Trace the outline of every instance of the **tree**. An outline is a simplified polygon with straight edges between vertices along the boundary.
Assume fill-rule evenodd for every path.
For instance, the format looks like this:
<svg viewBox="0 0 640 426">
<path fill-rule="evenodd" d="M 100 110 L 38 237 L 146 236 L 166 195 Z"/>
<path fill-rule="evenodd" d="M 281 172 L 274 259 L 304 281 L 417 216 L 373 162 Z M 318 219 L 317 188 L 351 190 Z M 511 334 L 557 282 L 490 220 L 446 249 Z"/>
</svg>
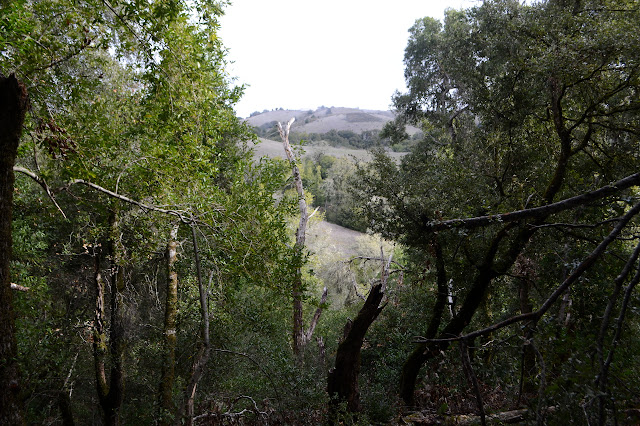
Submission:
<svg viewBox="0 0 640 426">
<path fill-rule="evenodd" d="M 443 25 L 430 18 L 419 19 L 412 28 L 405 55 L 405 75 L 409 92 L 393 96 L 400 117 L 396 127 L 408 122 L 422 127 L 425 139 L 397 166 L 380 152 L 371 168 L 361 170 L 357 185 L 371 228 L 408 245 L 431 270 L 438 285 L 430 308 L 433 316 L 424 337 L 404 364 L 400 395 L 411 406 L 420 368 L 447 348 L 471 323 L 482 329 L 493 320 L 477 313 L 490 305 L 503 315 L 514 315 L 512 300 L 519 300 L 514 280 L 524 277 L 523 263 L 538 265 L 537 299 L 529 300 L 537 314 L 529 316 L 524 298 L 520 304 L 531 343 L 544 328 L 538 322 L 548 296 L 571 286 L 558 287 L 550 277 L 561 277 L 563 267 L 552 259 L 557 247 L 568 246 L 577 258 L 591 259 L 593 245 L 605 240 L 613 243 L 607 262 L 611 267 L 599 278 L 589 275 L 602 300 L 606 300 L 606 284 L 622 265 L 614 257 L 627 258 L 629 249 L 621 237 L 633 237 L 635 219 L 624 215 L 638 202 L 629 187 L 637 184 L 633 175 L 637 168 L 637 151 L 633 146 L 638 134 L 640 105 L 636 97 L 640 86 L 637 50 L 624 34 L 637 33 L 637 4 L 630 2 L 581 2 L 568 5 L 554 0 L 527 6 L 514 1 L 490 1 L 469 10 L 447 12 Z M 628 177 L 631 185 L 611 188 L 604 198 L 582 198 L 565 210 L 552 209 Z M 609 241 L 606 223 L 627 224 Z M 576 312 L 575 326 L 589 328 L 583 312 Z M 449 320 L 444 315 L 446 303 L 454 303 Z M 484 221 L 479 227 L 471 227 L 475 220 Z M 593 299 L 589 308 L 600 309 Z M 521 210 L 523 216 L 509 214 Z M 446 302 L 446 294 L 455 295 Z"/>
<path fill-rule="evenodd" d="M 296 190 L 300 215 L 299 225 L 296 230 L 296 239 L 293 256 L 295 269 L 291 287 L 291 292 L 293 304 L 292 337 L 293 352 L 300 361 L 304 348 L 310 340 L 312 336 L 323 309 L 322 304 L 326 303 L 327 292 L 327 288 L 325 287 L 322 295 L 320 305 L 316 311 L 306 331 L 304 330 L 303 315 L 303 303 L 304 287 L 302 279 L 302 269 L 305 259 L 305 245 L 307 225 L 310 216 L 308 213 L 303 184 L 300 171 L 296 163 L 294 155 L 289 142 L 289 134 L 291 126 L 295 120 L 293 117 L 284 127 L 278 121 L 278 129 L 283 142 L 283 146 L 289 163 L 292 169 L 293 180 Z"/>
<path fill-rule="evenodd" d="M 22 402 L 19 397 L 20 387 L 20 377 L 18 369 L 16 339 L 15 322 L 12 297 L 10 263 L 12 252 L 12 219 L 14 184 L 14 174 L 13 169 L 16 159 L 24 119 L 28 106 L 28 97 L 24 86 L 13 74 L 8 77 L 0 76 L 0 149 L 3 153 L 0 162 L 0 320 L 0 386 L 2 390 L 0 398 L 0 423 L 10 425 L 24 424 Z"/>
<path fill-rule="evenodd" d="M 151 424 L 159 410 L 147 408 L 160 399 L 156 394 L 144 408 L 128 406 L 124 392 L 147 394 L 147 381 L 159 381 L 161 368 L 154 363 L 160 353 L 162 314 L 143 290 L 150 271 L 157 267 L 173 222 L 177 218 L 206 243 L 200 250 L 203 273 L 212 275 L 223 289 L 243 284 L 275 288 L 284 254 L 286 203 L 276 204 L 272 195 L 284 182 L 283 167 L 267 160 L 255 165 L 245 143 L 254 137 L 232 109 L 243 89 L 232 85 L 224 70 L 226 53 L 216 33 L 223 3 L 214 1 L 190 2 L 159 1 L 148 3 L 122 1 L 90 2 L 79 8 L 67 2 L 51 0 L 41 2 L 21 1 L 3 6 L 0 69 L 15 71 L 30 87 L 33 113 L 25 120 L 26 135 L 19 153 L 17 170 L 38 186 L 21 182 L 17 198 L 21 235 L 41 235 L 38 226 L 46 227 L 46 238 L 42 238 L 47 263 L 23 268 L 23 278 L 43 277 L 39 291 L 23 296 L 29 300 L 51 300 L 51 305 L 33 303 L 37 308 L 20 312 L 26 317 L 36 310 L 37 322 L 20 331 L 24 349 L 46 351 L 55 347 L 31 345 L 30 333 L 59 334 L 70 341 L 69 346 L 52 337 L 65 351 L 78 349 L 78 363 L 55 362 L 53 377 L 83 376 L 83 390 L 75 392 L 71 403 L 89 414 L 96 391 L 107 424 L 117 424 L 122 419 Z M 190 332 L 201 325 L 193 299 L 196 275 L 195 248 L 185 250 L 178 299 L 189 306 L 178 321 L 178 359 L 195 346 L 210 337 Z M 203 364 L 194 376 L 177 362 L 175 368 L 178 378 L 163 389 L 163 404 L 194 407 L 195 391 L 183 401 L 173 401 L 178 384 L 190 383 L 192 391 L 206 370 Z M 60 392 L 47 388 L 31 398 L 31 416 L 44 418 L 55 404 L 40 401 Z M 20 359 L 32 367 L 33 386 L 58 387 L 58 382 L 39 380 L 42 370 L 32 352 Z M 54 218 L 35 193 L 43 188 L 60 209 Z M 93 329 L 86 336 L 73 331 L 76 323 Z M 207 318 L 215 303 L 205 299 L 202 318 Z M 87 360 L 87 341 L 94 349 Z M 144 367 L 136 361 L 141 358 L 148 361 Z M 198 279 L 202 292 L 209 289 Z"/>
</svg>

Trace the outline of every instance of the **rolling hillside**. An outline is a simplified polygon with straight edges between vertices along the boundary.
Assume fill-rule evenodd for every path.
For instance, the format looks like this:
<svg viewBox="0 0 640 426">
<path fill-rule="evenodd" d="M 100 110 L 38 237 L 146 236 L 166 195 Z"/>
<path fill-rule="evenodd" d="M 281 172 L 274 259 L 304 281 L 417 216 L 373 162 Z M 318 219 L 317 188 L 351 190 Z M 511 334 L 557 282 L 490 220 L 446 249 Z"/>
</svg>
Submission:
<svg viewBox="0 0 640 426">
<path fill-rule="evenodd" d="M 390 111 L 363 110 L 356 108 L 328 107 L 320 107 L 314 111 L 286 110 L 281 109 L 254 114 L 245 120 L 252 126 L 256 127 L 273 126 L 277 121 L 288 122 L 291 117 L 295 117 L 296 121 L 292 127 L 292 132 L 303 133 L 326 133 L 332 130 L 341 131 L 351 131 L 355 133 L 361 133 L 365 131 L 380 131 L 388 121 L 392 121 L 395 115 Z M 411 136 L 420 130 L 410 126 L 407 131 Z"/>
<path fill-rule="evenodd" d="M 353 149 L 342 147 L 334 147 L 324 143 L 319 144 L 309 144 L 302 147 L 301 157 L 313 157 L 319 153 L 339 158 L 347 157 L 351 157 L 358 160 L 367 161 L 371 160 L 371 155 L 369 151 L 361 149 Z M 263 138 L 259 138 L 259 143 L 254 146 L 254 154 L 255 158 L 267 157 L 274 158 L 278 157 L 285 158 L 285 156 L 282 142 Z M 407 153 L 388 151 L 389 155 L 393 158 L 398 159 Z"/>
</svg>

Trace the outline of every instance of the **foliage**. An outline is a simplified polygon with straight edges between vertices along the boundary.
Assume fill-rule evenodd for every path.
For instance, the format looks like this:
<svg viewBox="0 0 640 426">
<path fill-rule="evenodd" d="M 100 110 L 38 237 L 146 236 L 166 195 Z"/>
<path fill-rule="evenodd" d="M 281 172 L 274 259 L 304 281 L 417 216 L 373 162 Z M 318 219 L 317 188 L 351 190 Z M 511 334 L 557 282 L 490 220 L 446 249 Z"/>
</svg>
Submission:
<svg viewBox="0 0 640 426">
<path fill-rule="evenodd" d="M 66 219 L 51 206 L 39 187 L 19 176 L 14 231 L 18 240 L 14 265 L 19 283 L 32 287 L 18 301 L 22 366 L 28 373 L 27 407 L 33 423 L 56 417 L 58 395 L 70 395 L 76 421 L 83 422 L 100 415 L 92 382 L 91 331 L 94 327 L 94 261 L 102 252 L 108 261 L 97 263 L 109 280 L 111 267 L 124 269 L 123 305 L 117 308 L 126 325 L 122 338 L 129 397 L 119 416 L 134 423 L 152 423 L 158 416 L 153 389 L 157 388 L 162 332 L 166 278 L 163 274 L 164 252 L 173 216 L 198 229 L 204 271 L 217 286 L 209 308 L 227 325 L 214 328 L 222 335 L 236 319 L 223 316 L 216 308 L 235 293 L 255 287 L 282 297 L 281 283 L 288 270 L 286 218 L 290 211 L 288 203 L 275 204 L 273 194 L 284 185 L 284 166 L 265 160 L 255 165 L 245 143 L 254 136 L 232 110 L 243 89 L 232 86 L 225 72 L 224 49 L 215 33 L 222 5 L 216 2 L 100 2 L 80 6 L 62 1 L 21 1 L 3 7 L 0 70 L 16 73 L 29 84 L 32 107 L 20 153 L 20 165 L 36 172 L 44 184 L 65 189 L 52 192 Z M 189 228 L 182 227 L 178 269 L 180 284 L 179 348 L 175 400 L 180 404 L 182 386 L 189 380 L 190 354 L 194 350 L 200 322 L 193 260 Z M 80 184 L 78 179 L 107 189 L 151 208 L 124 203 Z M 114 346 L 114 308 L 106 306 L 107 327 L 112 328 L 105 344 Z M 171 211 L 173 215 L 154 213 L 159 208 Z"/>
<path fill-rule="evenodd" d="M 624 0 L 522 3 L 510 0 L 492 0 L 467 10 L 448 10 L 443 23 L 423 17 L 411 28 L 404 61 L 408 91 L 393 96 L 399 118 L 380 134 L 337 131 L 296 137 L 358 148 L 376 148 L 370 165 L 322 154 L 299 163 L 308 197 L 330 222 L 385 237 L 362 236 L 356 255 L 346 263 L 334 253 L 297 253 L 292 248 L 297 198 L 289 186 L 289 166 L 282 161 L 254 160 L 246 144 L 256 137 L 232 109 L 243 92 L 226 73 L 225 50 L 217 36 L 218 20 L 226 1 L 113 1 L 19 0 L 3 5 L 0 15 L 0 72 L 14 72 L 27 84 L 32 106 L 20 146 L 18 165 L 34 173 L 35 180 L 20 171 L 15 184 L 13 281 L 30 289 L 15 294 L 20 364 L 23 372 L 28 423 L 62 423 L 70 411 L 77 423 L 106 422 L 95 381 L 98 352 L 103 351 L 106 372 L 117 372 L 122 355 L 126 397 L 118 410 L 122 423 L 143 424 L 172 421 L 178 410 L 159 406 L 158 391 L 163 362 L 168 275 L 165 254 L 172 227 L 178 222 L 176 271 L 179 279 L 173 405 L 180 406 L 201 341 L 202 319 L 195 256 L 199 255 L 207 299 L 212 354 L 197 390 L 196 413 L 214 419 L 245 410 L 246 421 L 319 424 L 327 414 L 326 378 L 347 320 L 358 313 L 359 296 L 380 279 L 380 247 L 397 262 L 386 295 L 387 304 L 368 332 L 361 353 L 362 414 L 337 410 L 344 424 L 391 421 L 407 402 L 444 415 L 473 410 L 475 401 L 453 338 L 541 308 L 638 203 L 637 190 L 628 190 L 557 213 L 539 213 L 517 222 L 498 221 L 473 229 L 463 224 L 433 232 L 432 227 L 449 219 L 491 215 L 544 206 L 596 189 L 637 172 L 640 100 L 639 13 L 637 2 Z M 465 340 L 486 405 L 493 410 L 519 405 L 547 415 L 549 423 L 623 421 L 624 411 L 638 406 L 638 299 L 631 279 L 636 273 L 637 220 L 634 216 L 593 265 L 540 316 L 515 326 L 493 328 Z M 290 348 L 291 276 L 302 261 L 306 321 L 310 321 L 322 284 L 335 283 L 316 333 L 324 344 L 310 343 L 297 361 Z M 103 338 L 99 340 L 96 300 L 98 272 L 107 282 Z M 385 155 L 384 146 L 412 148 L 399 163 Z M 424 380 L 411 389 L 410 367 L 417 367 L 415 380 L 426 362 Z M 421 127 L 422 133 L 409 139 L 404 130 L 406 123 Z M 269 123 L 255 132 L 266 137 L 274 126 Z M 629 260 L 631 274 L 617 278 Z M 417 335 L 431 340 L 414 344 Z"/>
<path fill-rule="evenodd" d="M 555 1 L 526 5 L 513 1 L 491 1 L 465 11 L 448 11 L 443 24 L 430 18 L 419 19 L 411 29 L 405 56 L 405 75 L 409 91 L 393 98 L 400 117 L 387 131 L 387 136 L 401 138 L 404 124 L 421 125 L 425 137 L 398 165 L 380 151 L 371 165 L 361 167 L 356 178 L 357 202 L 366 214 L 369 228 L 410 247 L 413 269 L 429 269 L 438 285 L 434 287 L 433 304 L 444 290 L 451 299 L 453 316 L 434 313 L 428 338 L 451 338 L 467 329 L 481 329 L 509 317 L 540 308 L 554 290 L 612 229 L 602 225 L 626 212 L 637 200 L 632 191 L 561 214 L 533 216 L 527 223 L 496 224 L 470 231 L 463 226 L 434 234 L 428 226 L 447 219 L 490 215 L 546 205 L 605 185 L 633 173 L 637 168 L 638 102 L 638 57 L 625 34 L 637 32 L 637 4 L 633 2 L 582 2 L 569 5 Z M 620 304 L 610 286 L 633 248 L 623 240 L 636 238 L 636 222 L 630 224 L 599 266 L 585 274 L 575 291 L 567 294 L 548 315 L 558 317 L 525 323 L 533 346 L 539 352 L 537 371 L 547 366 L 545 406 L 559 396 L 550 384 L 568 380 L 585 385 L 599 375 L 603 364 L 590 367 L 587 374 L 567 370 L 549 372 L 568 361 L 561 349 L 568 347 L 588 358 L 597 335 L 608 299 L 618 312 Z M 429 342 L 418 345 L 403 367 L 401 390 L 405 402 L 412 402 L 416 369 L 450 344 Z M 591 418 L 606 418 L 606 410 L 594 408 L 603 397 L 586 390 L 576 400 L 583 400 Z M 517 330 L 505 329 L 487 334 L 493 339 L 507 341 L 518 334 Z M 513 350 L 499 354 L 506 371 L 519 357 Z M 550 347 L 540 344 L 566 328 L 572 330 Z M 518 388 L 514 377 L 497 377 L 503 387 Z M 632 397 L 625 390 L 617 389 L 616 401 Z M 575 342 L 570 336 L 590 337 Z M 621 360 L 622 369 L 634 368 Z M 482 375 L 491 364 L 482 363 Z"/>
</svg>

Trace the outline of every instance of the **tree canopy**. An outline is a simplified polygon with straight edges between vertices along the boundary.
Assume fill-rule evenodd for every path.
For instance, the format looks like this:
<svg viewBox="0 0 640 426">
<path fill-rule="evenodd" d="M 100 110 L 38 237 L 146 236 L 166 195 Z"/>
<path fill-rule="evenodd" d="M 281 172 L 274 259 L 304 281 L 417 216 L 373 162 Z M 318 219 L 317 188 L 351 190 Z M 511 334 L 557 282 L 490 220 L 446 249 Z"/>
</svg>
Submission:
<svg viewBox="0 0 640 426">
<path fill-rule="evenodd" d="M 531 373 L 545 367 L 543 359 L 553 360 L 545 368 L 561 369 L 572 360 L 561 357 L 557 348 L 538 348 L 548 333 L 564 334 L 554 345 L 574 345 L 577 338 L 589 336 L 598 353 L 615 348 L 602 342 L 614 333 L 610 322 L 613 309 L 619 309 L 621 319 L 626 309 L 612 283 L 635 246 L 636 234 L 637 186 L 639 87 L 637 39 L 638 2 L 543 2 L 529 5 L 514 1 L 489 1 L 469 10 L 447 12 L 443 24 L 431 18 L 418 19 L 412 28 L 405 54 L 405 76 L 409 91 L 393 96 L 399 118 L 386 130 L 393 136 L 407 123 L 421 126 L 426 137 L 398 166 L 381 152 L 371 167 L 361 169 L 357 190 L 373 229 L 406 244 L 415 254 L 415 268 L 421 268 L 436 281 L 434 297 L 424 305 L 432 314 L 413 353 L 406 359 L 401 376 L 401 396 L 411 405 L 421 365 L 440 354 L 453 340 L 508 339 L 510 332 L 491 325 L 519 323 L 524 329 L 524 353 L 534 360 L 520 366 Z M 606 382 L 605 362 L 594 363 L 591 376 L 600 388 L 572 394 L 571 418 L 580 419 L 578 400 L 590 419 L 603 420 L 620 398 Z M 593 357 L 590 347 L 576 345 L 577 357 Z M 565 318 L 556 323 L 545 320 L 544 314 Z M 488 328 L 465 337 L 470 329 Z M 589 199 L 596 191 L 605 197 Z M 630 181 L 630 187 L 615 181 Z M 510 317 L 518 319 L 500 323 Z"/>
<path fill-rule="evenodd" d="M 378 146 L 371 162 L 358 164 L 324 155 L 298 161 L 289 145 L 289 127 L 280 127 L 288 162 L 255 157 L 250 147 L 258 138 L 233 110 L 243 91 L 227 73 L 226 50 L 217 33 L 226 2 L 214 0 L 20 0 L 1 4 L 0 19 L 0 139 L 4 150 L 0 168 L 0 311 L 2 342 L 0 349 L 0 423 L 189 424 L 277 424 L 442 422 L 443 417 L 476 412 L 484 423 L 494 410 L 535 422 L 607 424 L 627 421 L 638 411 L 639 349 L 638 295 L 639 267 L 640 6 L 636 0 L 539 1 L 487 0 L 469 9 L 446 11 L 444 21 L 420 17 L 410 29 L 404 60 L 407 91 L 393 96 L 397 119 L 380 135 L 331 132 L 334 143 L 371 147 L 389 137 L 394 144 L 406 139 L 405 125 L 420 127 L 410 152 L 397 161 Z M 304 239 L 317 209 L 328 219 L 376 235 L 359 237 L 343 259 L 334 234 Z M 306 242 L 325 238 L 323 253 L 313 252 Z"/>
</svg>

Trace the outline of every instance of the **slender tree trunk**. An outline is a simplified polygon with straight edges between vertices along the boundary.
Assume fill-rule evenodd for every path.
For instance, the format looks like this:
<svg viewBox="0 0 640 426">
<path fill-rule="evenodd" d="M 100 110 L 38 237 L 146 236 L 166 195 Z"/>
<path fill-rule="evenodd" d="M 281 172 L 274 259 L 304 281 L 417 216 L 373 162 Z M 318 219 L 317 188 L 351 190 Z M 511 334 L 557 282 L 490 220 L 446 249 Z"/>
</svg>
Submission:
<svg viewBox="0 0 640 426">
<path fill-rule="evenodd" d="M 28 98 L 24 86 L 16 79 L 15 75 L 5 78 L 0 75 L 0 425 L 17 425 L 24 424 L 22 402 L 19 398 L 20 384 L 20 377 L 17 360 L 17 346 L 15 332 L 15 314 L 13 308 L 10 271 L 10 263 L 12 252 L 12 209 L 14 186 L 14 166 L 25 114 L 28 106 Z"/>
<path fill-rule="evenodd" d="M 360 368 L 361 347 L 368 329 L 385 306 L 380 306 L 384 294 L 382 290 L 383 284 L 376 284 L 371 290 L 364 304 L 339 345 L 336 356 L 335 367 L 329 371 L 327 390 L 331 400 L 331 408 L 334 414 L 340 403 L 346 402 L 346 409 L 351 412 L 360 412 L 361 408 L 359 396 L 358 379 Z"/>
<path fill-rule="evenodd" d="M 536 370 L 536 354 L 529 340 L 533 338 L 534 331 L 532 327 L 524 331 L 524 342 L 522 347 L 521 364 L 521 372 L 520 385 L 518 399 L 518 404 L 524 392 L 529 394 L 535 391 L 534 383 Z M 533 310 L 530 300 L 529 294 L 531 282 L 527 276 L 519 280 L 519 292 L 520 310 L 521 314 L 531 313 Z"/>
<path fill-rule="evenodd" d="M 436 258 L 437 288 L 437 294 L 435 303 L 425 337 L 430 339 L 435 337 L 441 324 L 442 318 L 449 295 L 448 282 L 442 249 L 436 235 L 432 244 Z M 413 404 L 413 395 L 419 371 L 426 360 L 426 355 L 427 345 L 423 343 L 417 345 L 413 352 L 411 353 L 403 365 L 400 380 L 400 397 L 409 405 Z"/>
<path fill-rule="evenodd" d="M 292 337 L 293 351 L 299 361 L 301 358 L 304 346 L 310 341 L 317 323 L 322 312 L 322 305 L 318 308 L 306 333 L 304 330 L 302 297 L 303 299 L 303 287 L 301 265 L 303 260 L 306 236 L 306 230 L 309 217 L 301 175 L 289 142 L 289 130 L 296 118 L 292 118 L 284 127 L 278 121 L 278 127 L 280 135 L 282 139 L 285 152 L 292 169 L 293 179 L 298 196 L 298 202 L 300 214 L 300 220 L 296 233 L 295 254 L 298 264 L 292 284 L 293 316 L 292 321 Z M 325 287 L 322 297 L 321 305 L 326 301 L 327 291 Z"/>
<path fill-rule="evenodd" d="M 513 228 L 515 224 L 507 224 L 496 236 L 489 247 L 472 285 L 455 317 L 451 319 L 438 335 L 445 339 L 454 336 L 458 336 L 471 321 L 476 311 L 480 305 L 491 282 L 494 278 L 507 271 L 514 262 L 535 231 L 535 228 L 523 228 L 510 244 L 500 264 L 496 264 L 495 259 L 502 241 L 507 237 L 509 231 Z M 403 366 L 400 387 L 400 394 L 407 406 L 414 406 L 414 391 L 421 366 L 428 360 L 433 358 L 449 347 L 448 342 L 428 343 L 420 343 L 409 357 Z"/>
<path fill-rule="evenodd" d="M 95 267 L 94 274 L 94 283 L 96 290 L 96 294 L 95 315 L 93 333 L 93 344 L 94 366 L 98 397 L 103 410 L 108 404 L 109 385 L 107 379 L 106 372 L 107 344 L 107 339 L 105 323 L 105 309 L 104 300 L 106 284 L 101 272 L 101 268 L 100 253 L 94 254 Z"/>
<path fill-rule="evenodd" d="M 117 241 L 112 240 L 110 244 L 111 282 L 110 309 L 111 313 L 108 343 L 105 324 L 105 295 L 106 283 L 102 275 L 100 257 L 98 252 L 95 256 L 95 272 L 94 281 L 96 289 L 96 301 L 93 348 L 94 352 L 94 365 L 99 402 L 103 410 L 105 425 L 120 425 L 120 409 L 124 400 L 125 373 L 124 368 L 124 354 L 125 350 L 123 293 L 124 289 L 124 270 L 121 265 L 120 252 Z M 118 223 L 115 212 L 111 219 L 111 226 L 114 234 L 113 238 L 117 238 Z M 107 368 L 106 363 L 107 357 L 110 362 L 110 373 L 108 379 L 106 374 Z"/>
<path fill-rule="evenodd" d="M 179 425 L 184 414 L 185 416 L 185 424 L 189 426 L 193 424 L 195 395 L 199 381 L 204 374 L 205 368 L 210 356 L 209 317 L 207 294 L 203 281 L 195 225 L 191 223 L 192 237 L 200 299 L 201 321 L 201 343 L 199 351 L 194 360 L 192 367 L 189 381 L 185 389 L 185 400 L 176 417 L 174 424 Z"/>
<path fill-rule="evenodd" d="M 176 331 L 178 292 L 178 277 L 175 269 L 175 265 L 177 258 L 177 241 L 178 223 L 171 230 L 170 237 L 166 252 L 167 268 L 167 289 L 165 313 L 164 334 L 164 360 L 162 368 L 162 376 L 160 386 L 160 405 L 161 411 L 159 424 L 167 426 L 171 424 L 170 414 L 174 412 L 173 395 L 173 389 L 175 378 L 175 352 L 177 336 Z"/>
</svg>

